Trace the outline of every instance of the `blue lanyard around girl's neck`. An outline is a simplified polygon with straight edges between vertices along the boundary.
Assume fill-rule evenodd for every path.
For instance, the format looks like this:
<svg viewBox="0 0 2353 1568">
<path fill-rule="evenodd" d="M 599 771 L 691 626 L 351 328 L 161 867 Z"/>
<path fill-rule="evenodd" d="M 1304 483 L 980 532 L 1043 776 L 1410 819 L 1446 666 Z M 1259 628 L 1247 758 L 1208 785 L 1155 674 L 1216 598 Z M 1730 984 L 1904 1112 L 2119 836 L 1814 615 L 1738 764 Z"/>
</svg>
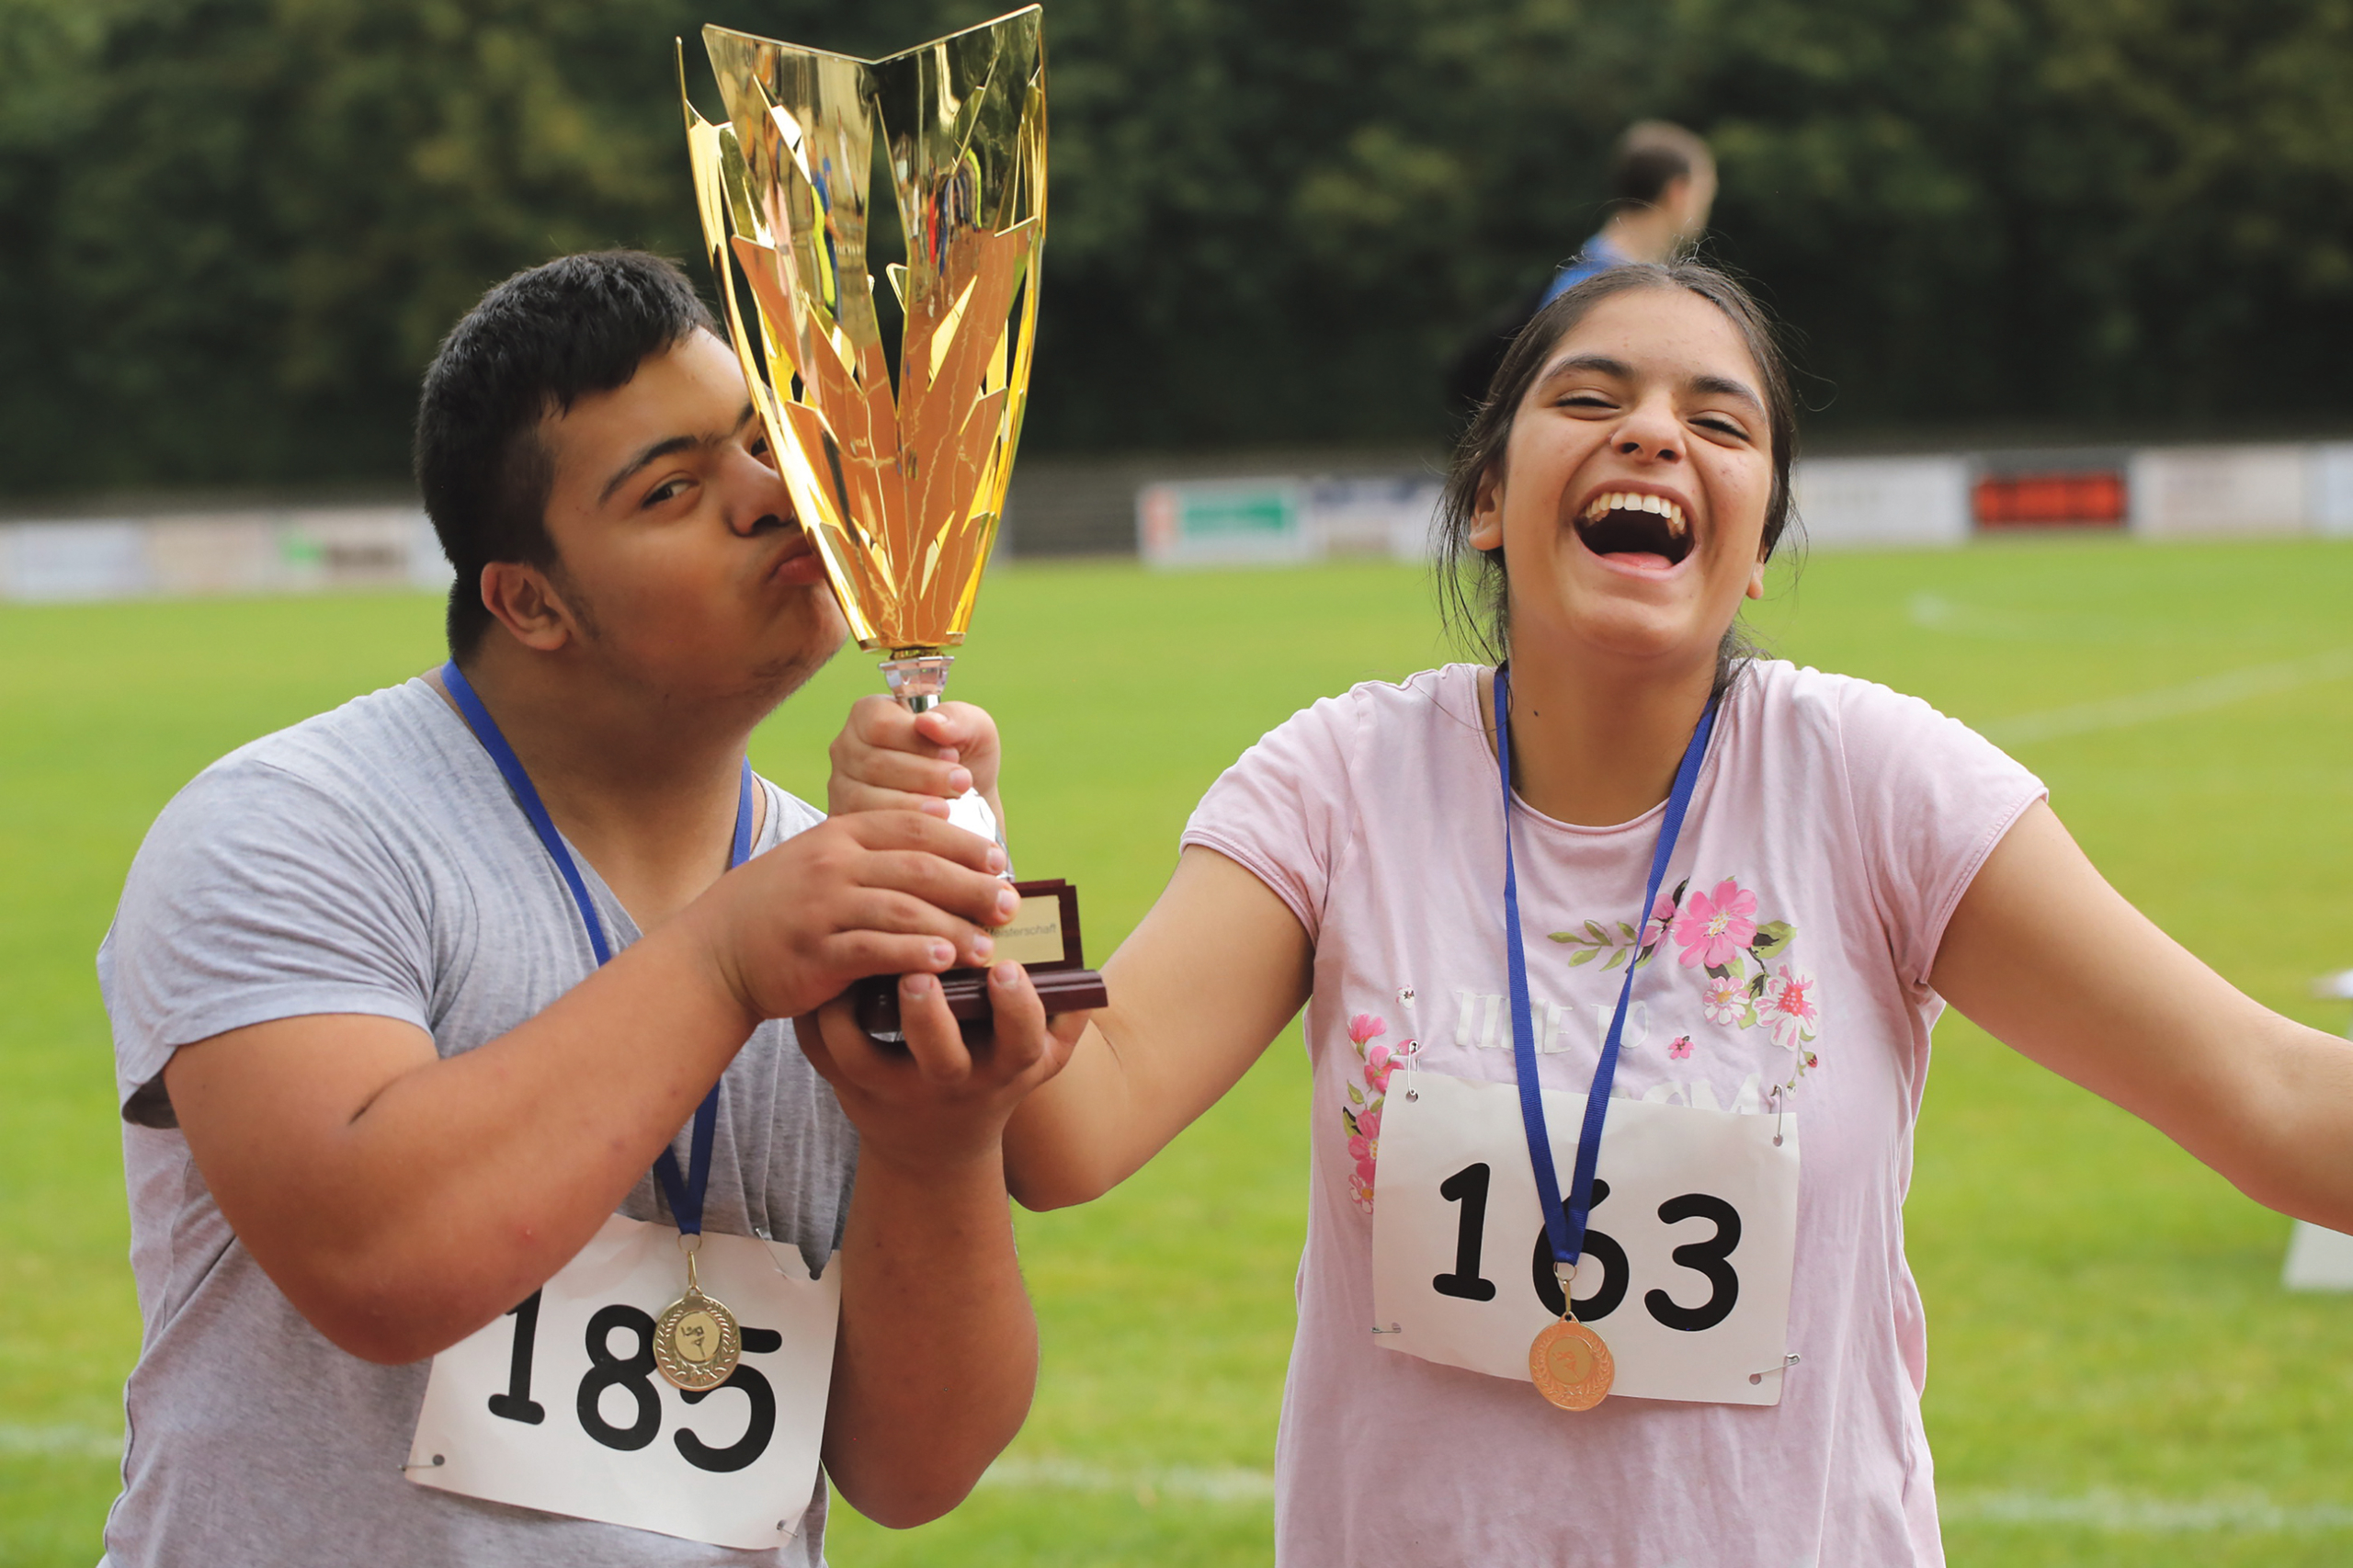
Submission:
<svg viewBox="0 0 2353 1568">
<path fill-rule="evenodd" d="M 440 670 L 443 685 L 458 704 L 476 737 L 498 768 L 565 883 L 583 919 L 596 961 L 601 967 L 611 956 L 605 931 L 573 856 L 560 835 L 538 791 L 497 725 L 453 660 Z M 716 1084 L 695 1112 L 688 1171 L 682 1179 L 673 1150 L 665 1147 L 654 1167 L 682 1235 L 699 1234 L 713 1145 L 719 1092 Z M 746 758 L 740 776 L 738 809 L 732 841 L 731 868 L 749 858 L 754 810 L 753 776 Z"/>
<path fill-rule="evenodd" d="M 1582 1256 L 1602 1133 L 1642 943 L 1693 792 L 1717 713 L 1718 701 L 1711 697 L 1682 756 L 1665 809 L 1621 989 L 1588 1092 L 1567 1205 L 1563 1204 L 1542 1105 L 1510 832 L 1512 810 L 1509 676 L 1507 664 L 1495 671 L 1493 698 L 1505 823 L 1505 917 L 1515 1065 L 1523 1119 L 1547 1234 L 1556 1263 L 1574 1269 Z"/>
</svg>

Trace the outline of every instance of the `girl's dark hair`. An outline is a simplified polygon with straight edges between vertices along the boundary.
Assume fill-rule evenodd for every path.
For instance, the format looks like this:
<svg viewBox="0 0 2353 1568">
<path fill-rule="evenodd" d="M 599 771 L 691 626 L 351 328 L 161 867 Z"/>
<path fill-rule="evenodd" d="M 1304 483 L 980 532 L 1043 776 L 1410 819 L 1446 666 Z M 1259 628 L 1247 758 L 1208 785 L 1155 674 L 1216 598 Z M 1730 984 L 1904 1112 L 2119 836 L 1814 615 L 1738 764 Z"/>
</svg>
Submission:
<svg viewBox="0 0 2353 1568">
<path fill-rule="evenodd" d="M 1693 260 L 1623 265 L 1602 271 L 1563 293 L 1536 314 L 1506 350 L 1482 404 L 1456 446 L 1437 519 L 1438 588 L 1442 619 L 1457 640 L 1494 663 L 1508 657 L 1508 588 L 1503 549 L 1478 551 L 1468 542 L 1482 484 L 1489 474 L 1502 470 L 1520 403 L 1558 343 L 1603 300 L 1638 289 L 1687 290 L 1718 307 L 1740 334 L 1763 380 L 1773 474 L 1762 533 L 1762 548 L 1768 560 L 1793 519 L 1790 479 L 1796 433 L 1795 402 L 1788 361 L 1769 317 L 1741 285 L 1720 269 Z M 1744 627 L 1735 620 L 1720 648 L 1717 686 L 1721 691 L 1742 662 L 1756 652 Z"/>
</svg>

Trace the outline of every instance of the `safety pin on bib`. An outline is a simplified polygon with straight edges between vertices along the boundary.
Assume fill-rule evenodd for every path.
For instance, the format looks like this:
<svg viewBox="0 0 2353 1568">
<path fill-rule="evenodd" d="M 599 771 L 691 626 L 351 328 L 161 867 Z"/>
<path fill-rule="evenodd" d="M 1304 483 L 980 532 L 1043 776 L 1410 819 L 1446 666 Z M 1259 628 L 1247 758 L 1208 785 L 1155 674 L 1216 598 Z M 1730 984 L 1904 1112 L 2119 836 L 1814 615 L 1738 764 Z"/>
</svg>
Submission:
<svg viewBox="0 0 2353 1568">
<path fill-rule="evenodd" d="M 1408 1101 L 1418 1102 L 1418 1091 L 1414 1086 L 1415 1069 L 1421 1048 L 1419 1040 L 1416 1006 L 1417 994 L 1415 988 L 1409 985 L 1400 988 L 1397 994 L 1398 1000 L 1405 1014 L 1408 1037 L 1398 1049 L 1396 1054 L 1404 1059 L 1405 1065 L 1405 1081 L 1404 1096 Z"/>
</svg>

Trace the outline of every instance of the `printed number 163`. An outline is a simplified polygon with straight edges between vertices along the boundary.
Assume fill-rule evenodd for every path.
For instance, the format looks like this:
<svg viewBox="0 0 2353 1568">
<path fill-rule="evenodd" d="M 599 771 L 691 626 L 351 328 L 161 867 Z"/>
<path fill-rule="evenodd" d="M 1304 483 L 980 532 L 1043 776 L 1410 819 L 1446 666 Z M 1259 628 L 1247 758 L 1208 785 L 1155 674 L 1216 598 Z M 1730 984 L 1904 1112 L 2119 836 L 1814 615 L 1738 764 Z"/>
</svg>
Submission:
<svg viewBox="0 0 2353 1568">
<path fill-rule="evenodd" d="M 1713 1328 L 1729 1317 L 1737 1303 L 1740 1279 L 1728 1259 L 1741 1240 L 1742 1223 L 1738 1211 L 1726 1200 L 1705 1193 L 1688 1193 L 1665 1200 L 1657 1210 L 1658 1220 L 1670 1225 L 1692 1219 L 1710 1220 L 1716 1227 L 1714 1235 L 1674 1248 L 1672 1261 L 1706 1278 L 1712 1293 L 1697 1307 L 1682 1307 L 1664 1289 L 1646 1291 L 1643 1304 L 1653 1318 L 1670 1329 L 1696 1333 Z M 1432 1278 L 1433 1290 L 1448 1297 L 1482 1302 L 1495 1300 L 1497 1287 L 1481 1272 L 1491 1166 L 1478 1162 L 1457 1172 L 1439 1185 L 1442 1199 L 1460 1205 L 1455 1268 Z M 1592 1295 L 1576 1302 L 1576 1319 L 1590 1324 L 1607 1317 L 1621 1304 L 1631 1284 L 1627 1256 L 1614 1237 L 1589 1226 L 1585 1236 L 1584 1258 L 1601 1264 L 1603 1282 Z M 1548 1234 L 1540 1226 L 1534 1240 L 1530 1282 L 1549 1312 L 1561 1313 L 1564 1304 Z M 1598 1210 L 1610 1195 L 1608 1182 L 1595 1180 L 1591 1210 Z"/>
</svg>

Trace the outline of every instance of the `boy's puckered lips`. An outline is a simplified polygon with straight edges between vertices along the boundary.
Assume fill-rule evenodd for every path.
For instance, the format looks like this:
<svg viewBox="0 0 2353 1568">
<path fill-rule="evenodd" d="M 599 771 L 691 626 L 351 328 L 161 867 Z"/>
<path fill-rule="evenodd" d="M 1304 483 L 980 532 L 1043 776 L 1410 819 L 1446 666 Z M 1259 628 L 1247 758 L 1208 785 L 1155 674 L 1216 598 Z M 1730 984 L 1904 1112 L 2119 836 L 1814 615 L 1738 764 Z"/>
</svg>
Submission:
<svg viewBox="0 0 2353 1568">
<path fill-rule="evenodd" d="M 808 533 L 797 521 L 790 521 L 781 537 L 781 543 L 768 574 L 774 580 L 797 585 L 819 583 L 824 580 L 824 565 Z"/>
</svg>

